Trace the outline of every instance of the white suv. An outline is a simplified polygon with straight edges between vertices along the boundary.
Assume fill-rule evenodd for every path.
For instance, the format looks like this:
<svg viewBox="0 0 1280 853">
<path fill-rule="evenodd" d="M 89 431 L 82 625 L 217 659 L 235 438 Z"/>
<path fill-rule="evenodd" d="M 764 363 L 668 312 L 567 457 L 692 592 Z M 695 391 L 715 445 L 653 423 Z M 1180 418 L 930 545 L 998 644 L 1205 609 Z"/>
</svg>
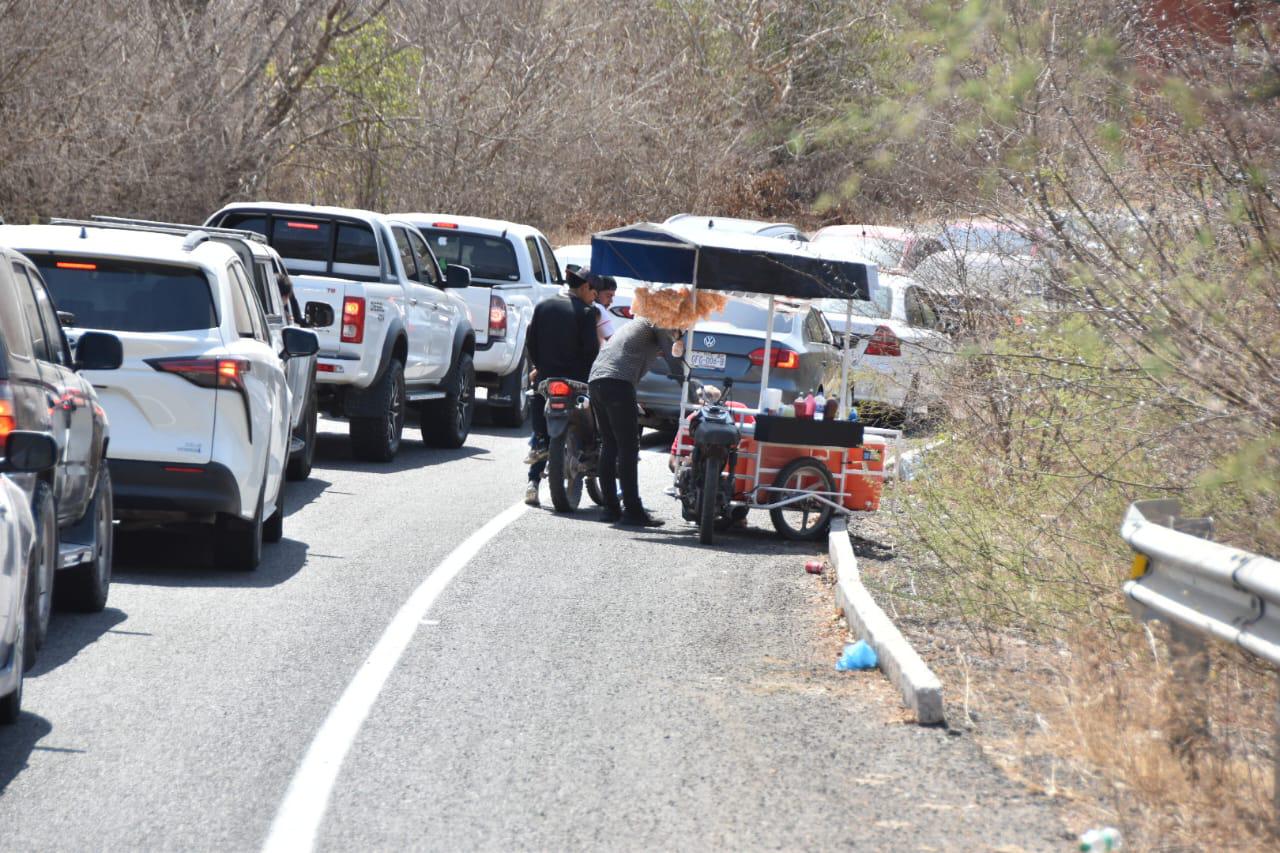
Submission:
<svg viewBox="0 0 1280 853">
<path fill-rule="evenodd" d="M 300 329 L 283 329 L 284 353 L 278 355 L 272 344 L 271 330 L 237 252 L 198 231 L 186 236 L 85 225 L 0 226 L 0 239 L 24 252 L 41 270 L 59 310 L 74 314 L 76 326 L 68 335 L 73 347 L 80 331 L 101 330 L 113 332 L 123 343 L 124 362 L 116 372 L 86 371 L 113 426 L 108 458 L 115 492 L 115 516 L 123 521 L 164 522 L 201 521 L 216 525 L 215 556 L 219 565 L 251 571 L 260 562 L 262 542 L 282 538 L 284 469 L 290 448 L 291 395 L 281 358 L 308 357 L 317 351 L 316 335 Z"/>
</svg>

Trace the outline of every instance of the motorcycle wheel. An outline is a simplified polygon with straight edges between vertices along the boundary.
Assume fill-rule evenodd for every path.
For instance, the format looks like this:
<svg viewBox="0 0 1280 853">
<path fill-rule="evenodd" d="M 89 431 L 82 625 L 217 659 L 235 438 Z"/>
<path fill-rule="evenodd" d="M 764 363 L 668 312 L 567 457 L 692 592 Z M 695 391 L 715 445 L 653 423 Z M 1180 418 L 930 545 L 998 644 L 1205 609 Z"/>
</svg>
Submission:
<svg viewBox="0 0 1280 853">
<path fill-rule="evenodd" d="M 579 505 L 583 488 L 583 476 L 576 470 L 580 447 L 577 431 L 570 427 L 558 438 L 551 440 L 548 450 L 547 478 L 553 505 L 556 512 L 565 513 L 573 512 Z"/>
<path fill-rule="evenodd" d="M 722 460 L 709 456 L 704 462 L 702 485 L 700 497 L 698 528 L 700 543 L 706 545 L 713 544 L 719 497 Z"/>
<path fill-rule="evenodd" d="M 605 506 L 603 495 L 598 477 L 587 477 L 585 483 L 587 492 L 589 497 L 597 506 Z"/>
</svg>

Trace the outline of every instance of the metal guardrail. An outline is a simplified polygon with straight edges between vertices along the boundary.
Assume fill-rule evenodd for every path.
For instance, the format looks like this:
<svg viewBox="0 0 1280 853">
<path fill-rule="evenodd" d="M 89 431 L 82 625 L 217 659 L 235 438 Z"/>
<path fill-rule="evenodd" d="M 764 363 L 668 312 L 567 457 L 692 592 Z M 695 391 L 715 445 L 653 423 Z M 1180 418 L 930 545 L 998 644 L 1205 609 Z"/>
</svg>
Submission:
<svg viewBox="0 0 1280 853">
<path fill-rule="evenodd" d="M 1160 619 L 1200 635 L 1210 636 L 1236 645 L 1275 665 L 1280 666 L 1280 561 L 1212 542 L 1212 519 L 1182 517 L 1179 503 L 1170 499 L 1134 502 L 1127 512 L 1120 532 L 1136 553 L 1130 580 L 1123 585 L 1131 610 L 1138 619 Z"/>
</svg>

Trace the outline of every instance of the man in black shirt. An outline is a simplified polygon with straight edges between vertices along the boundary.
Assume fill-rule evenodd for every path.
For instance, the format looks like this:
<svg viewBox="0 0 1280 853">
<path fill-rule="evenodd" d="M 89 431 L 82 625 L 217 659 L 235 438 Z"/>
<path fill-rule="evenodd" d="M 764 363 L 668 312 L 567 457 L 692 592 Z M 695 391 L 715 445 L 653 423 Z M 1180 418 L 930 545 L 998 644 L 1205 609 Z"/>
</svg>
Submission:
<svg viewBox="0 0 1280 853">
<path fill-rule="evenodd" d="M 553 377 L 561 377 L 586 382 L 599 349 L 596 327 L 598 315 L 594 307 L 596 278 L 585 269 L 567 271 L 568 295 L 545 300 L 536 307 L 526 338 L 529 356 L 534 368 L 537 381 Z M 532 398 L 532 420 L 534 443 L 528 459 L 531 463 L 525 504 L 539 506 L 539 483 L 546 466 L 548 440 L 545 413 L 545 400 L 540 394 Z"/>
</svg>

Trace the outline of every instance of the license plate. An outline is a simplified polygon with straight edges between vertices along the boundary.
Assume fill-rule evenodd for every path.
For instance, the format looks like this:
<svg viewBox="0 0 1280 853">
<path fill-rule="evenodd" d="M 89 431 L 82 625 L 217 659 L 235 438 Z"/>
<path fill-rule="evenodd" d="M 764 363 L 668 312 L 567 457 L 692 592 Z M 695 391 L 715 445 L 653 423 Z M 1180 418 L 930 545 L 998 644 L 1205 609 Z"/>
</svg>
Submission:
<svg viewBox="0 0 1280 853">
<path fill-rule="evenodd" d="M 690 356 L 690 363 L 694 368 L 724 370 L 726 363 L 726 355 L 723 353 L 710 353 L 693 351 Z"/>
</svg>

